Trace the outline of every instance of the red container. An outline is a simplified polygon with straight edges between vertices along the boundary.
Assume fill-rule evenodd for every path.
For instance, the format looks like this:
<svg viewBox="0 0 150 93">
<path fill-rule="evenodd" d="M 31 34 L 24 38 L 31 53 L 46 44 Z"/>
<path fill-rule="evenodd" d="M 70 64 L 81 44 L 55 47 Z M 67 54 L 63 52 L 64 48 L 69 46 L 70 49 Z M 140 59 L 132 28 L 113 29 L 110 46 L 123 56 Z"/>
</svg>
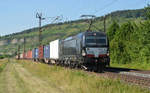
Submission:
<svg viewBox="0 0 150 93">
<path fill-rule="evenodd" d="M 39 46 L 38 50 L 39 48 L 38 57 L 39 59 L 43 59 L 44 55 L 44 46 L 42 45 L 40 46 Z"/>
<path fill-rule="evenodd" d="M 27 57 L 26 55 L 27 59 L 32 59 L 32 51 L 31 50 L 27 52 Z"/>
<path fill-rule="evenodd" d="M 26 53 L 24 51 L 23 55 L 23 59 L 26 59 Z"/>
</svg>

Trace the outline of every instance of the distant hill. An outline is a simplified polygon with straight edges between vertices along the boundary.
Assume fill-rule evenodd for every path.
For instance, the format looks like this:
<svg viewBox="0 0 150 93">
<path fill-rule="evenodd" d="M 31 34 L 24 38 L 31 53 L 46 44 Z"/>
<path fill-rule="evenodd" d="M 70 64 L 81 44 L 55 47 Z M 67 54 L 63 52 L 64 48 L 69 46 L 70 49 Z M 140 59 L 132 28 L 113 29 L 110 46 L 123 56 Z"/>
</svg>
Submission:
<svg viewBox="0 0 150 93">
<path fill-rule="evenodd" d="M 86 31 L 88 27 L 87 20 L 78 20 L 74 21 L 70 21 L 62 23 L 53 24 L 49 24 L 42 27 L 43 32 L 42 33 L 42 44 L 47 44 L 51 41 L 59 38 L 62 39 L 67 38 L 65 37 L 71 36 L 83 31 Z M 23 44 L 24 40 L 23 39 L 25 36 L 26 40 L 26 50 L 32 49 L 33 47 L 37 47 L 38 45 L 38 28 L 30 28 L 32 29 L 25 30 L 21 32 L 17 33 L 15 33 L 8 35 L 0 37 L 0 54 L 15 54 L 17 49 L 18 45 L 21 45 L 21 50 L 23 50 Z M 139 9 L 135 10 L 126 10 L 113 12 L 107 15 L 107 21 L 106 19 L 107 28 L 112 24 L 112 20 L 116 20 L 119 24 L 121 24 L 128 21 L 132 21 L 139 22 L 146 19 L 145 18 L 144 16 L 145 10 L 143 9 Z M 94 30 L 98 31 L 98 29 L 102 31 L 103 31 L 103 16 L 101 17 L 97 17 L 95 22 L 93 25 L 92 30 Z"/>
</svg>

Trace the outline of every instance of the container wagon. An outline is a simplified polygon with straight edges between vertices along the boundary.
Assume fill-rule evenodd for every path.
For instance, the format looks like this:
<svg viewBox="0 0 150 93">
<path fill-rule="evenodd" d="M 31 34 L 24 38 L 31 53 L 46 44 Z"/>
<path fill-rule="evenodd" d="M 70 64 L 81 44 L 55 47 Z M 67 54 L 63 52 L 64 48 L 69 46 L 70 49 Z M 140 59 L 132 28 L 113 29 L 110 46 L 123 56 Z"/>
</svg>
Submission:
<svg viewBox="0 0 150 93">
<path fill-rule="evenodd" d="M 44 61 L 45 63 L 49 63 L 50 61 L 50 45 L 45 45 L 44 48 Z"/>
<path fill-rule="evenodd" d="M 39 55 L 38 50 L 39 52 L 38 48 L 34 48 L 32 51 L 32 58 L 34 61 L 38 61 L 38 53 Z"/>
<path fill-rule="evenodd" d="M 20 54 L 20 59 L 23 59 L 23 54 Z"/>
<path fill-rule="evenodd" d="M 44 46 L 42 45 L 37 48 L 34 48 L 32 51 L 32 59 L 35 61 L 44 61 L 47 63 L 55 64 L 59 65 L 66 66 L 74 68 L 76 67 L 78 68 L 82 68 L 95 71 L 102 72 L 107 65 L 108 67 L 110 63 L 109 52 L 109 43 L 106 34 L 103 32 L 86 31 L 84 32 L 83 32 L 71 37 L 69 37 L 63 40 L 59 40 L 59 39 L 53 41 L 49 43 L 49 45 Z M 23 58 L 26 58 L 26 54 L 27 53 L 23 53 Z M 30 58 L 28 55 L 27 57 Z"/>
<path fill-rule="evenodd" d="M 55 64 L 59 64 L 60 59 L 61 61 L 60 56 L 60 43 L 61 41 L 59 39 L 51 42 L 50 43 L 50 63 Z"/>
<path fill-rule="evenodd" d="M 32 51 L 30 50 L 26 52 L 28 53 L 27 54 L 26 59 L 31 60 L 32 58 Z"/>
<path fill-rule="evenodd" d="M 44 46 L 42 45 L 41 44 L 38 48 L 38 60 L 44 62 Z"/>
<path fill-rule="evenodd" d="M 27 53 L 25 52 L 23 52 L 23 59 L 26 59 L 27 57 Z"/>
</svg>

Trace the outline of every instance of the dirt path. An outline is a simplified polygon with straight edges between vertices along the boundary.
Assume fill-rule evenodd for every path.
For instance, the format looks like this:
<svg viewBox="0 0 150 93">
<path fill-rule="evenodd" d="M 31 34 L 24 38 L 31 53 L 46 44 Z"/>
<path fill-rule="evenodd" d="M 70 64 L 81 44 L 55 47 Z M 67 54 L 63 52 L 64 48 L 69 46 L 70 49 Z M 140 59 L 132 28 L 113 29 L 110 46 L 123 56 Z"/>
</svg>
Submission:
<svg viewBox="0 0 150 93">
<path fill-rule="evenodd" d="M 52 85 L 45 80 L 43 80 L 33 75 L 26 69 L 22 67 L 23 66 L 19 64 L 14 62 L 10 62 L 10 64 L 9 62 L 5 68 L 1 74 L 0 72 L 0 93 L 63 93 L 63 91 L 62 91 L 56 87 Z"/>
</svg>

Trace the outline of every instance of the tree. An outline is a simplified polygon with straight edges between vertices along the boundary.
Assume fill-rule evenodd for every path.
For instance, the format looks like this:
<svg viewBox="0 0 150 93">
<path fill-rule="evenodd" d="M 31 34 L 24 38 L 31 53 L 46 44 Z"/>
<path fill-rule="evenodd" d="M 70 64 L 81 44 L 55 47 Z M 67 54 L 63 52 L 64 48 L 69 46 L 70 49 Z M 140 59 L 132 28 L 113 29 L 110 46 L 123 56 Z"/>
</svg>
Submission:
<svg viewBox="0 0 150 93">
<path fill-rule="evenodd" d="M 116 33 L 120 27 L 119 28 L 119 24 L 116 23 L 118 22 L 113 21 L 112 25 L 108 28 L 108 30 L 107 34 L 110 41 L 113 40 L 114 37 Z"/>
<path fill-rule="evenodd" d="M 125 64 L 127 63 L 131 63 L 132 61 L 132 56 L 136 55 L 135 54 L 133 50 L 135 49 L 133 49 L 134 47 L 136 42 L 133 42 L 134 37 L 133 37 L 135 33 L 135 26 L 136 26 L 134 22 L 133 23 L 131 22 L 127 22 L 123 24 L 118 28 L 113 36 L 113 39 L 110 44 L 111 56 L 111 60 L 112 58 L 114 62 Z M 114 30 L 115 29 L 111 30 L 114 31 Z M 109 27 L 112 28 L 114 27 Z M 109 34 L 110 36 L 110 31 Z M 115 26 L 114 24 L 113 26 Z"/>
<path fill-rule="evenodd" d="M 145 16 L 148 17 L 146 18 L 150 20 L 150 4 L 148 4 L 146 8 L 145 6 Z"/>
</svg>

